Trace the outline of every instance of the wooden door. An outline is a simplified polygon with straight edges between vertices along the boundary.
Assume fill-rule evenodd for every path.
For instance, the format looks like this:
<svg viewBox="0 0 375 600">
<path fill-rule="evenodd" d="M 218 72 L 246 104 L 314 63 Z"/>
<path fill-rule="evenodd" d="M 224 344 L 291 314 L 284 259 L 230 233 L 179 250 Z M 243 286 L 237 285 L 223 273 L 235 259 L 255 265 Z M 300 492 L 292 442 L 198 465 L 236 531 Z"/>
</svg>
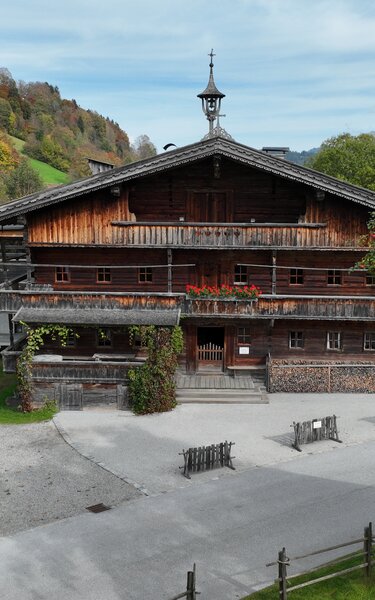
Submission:
<svg viewBox="0 0 375 600">
<path fill-rule="evenodd" d="M 62 410 L 82 410 L 82 384 L 73 384 L 61 383 L 60 408 Z"/>
<path fill-rule="evenodd" d="M 187 210 L 187 220 L 190 221 L 200 223 L 223 223 L 232 221 L 230 194 L 228 192 L 214 191 L 209 191 L 205 192 L 192 192 L 189 196 Z"/>
<path fill-rule="evenodd" d="M 198 268 L 199 276 L 199 285 L 202 287 L 206 286 L 211 287 L 220 286 L 221 284 L 220 271 L 220 267 L 217 263 L 211 262 L 201 263 Z"/>
<path fill-rule="evenodd" d="M 219 372 L 223 372 L 224 356 L 224 327 L 197 327 L 197 365 L 198 371 Z"/>
</svg>

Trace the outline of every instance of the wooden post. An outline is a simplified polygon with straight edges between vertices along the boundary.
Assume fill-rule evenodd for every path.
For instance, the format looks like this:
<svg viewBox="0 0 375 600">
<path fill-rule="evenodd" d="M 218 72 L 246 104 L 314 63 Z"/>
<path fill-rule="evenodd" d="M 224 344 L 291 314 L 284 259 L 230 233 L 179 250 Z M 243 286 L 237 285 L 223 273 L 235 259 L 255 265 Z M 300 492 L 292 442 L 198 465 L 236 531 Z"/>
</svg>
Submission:
<svg viewBox="0 0 375 600">
<path fill-rule="evenodd" d="M 276 262 L 277 254 L 277 253 L 274 249 L 272 252 L 272 276 L 271 293 L 272 295 L 276 295 L 277 287 L 276 289 L 277 275 Z"/>
<path fill-rule="evenodd" d="M 279 600 L 287 600 L 287 583 L 286 579 L 287 575 L 287 568 L 286 570 L 287 561 L 286 552 L 285 547 L 279 553 L 278 563 L 279 585 Z"/>
<path fill-rule="evenodd" d="M 195 562 L 193 566 L 193 571 L 188 571 L 187 574 L 187 587 L 186 596 L 187 600 L 196 600 L 196 567 Z"/>
<path fill-rule="evenodd" d="M 5 245 L 5 240 L 1 239 L 0 243 L 1 253 L 1 259 L 3 264 L 2 268 L 4 277 L 4 283 L 7 287 L 9 283 L 8 280 L 8 269 L 6 265 L 6 259 L 7 261 Z"/>
<path fill-rule="evenodd" d="M 364 531 L 364 550 L 367 564 L 365 568 L 367 577 L 371 577 L 372 563 L 372 523 L 371 521 Z"/>
<path fill-rule="evenodd" d="M 172 250 L 168 248 L 167 252 L 167 256 L 168 270 L 167 277 L 168 281 L 167 285 L 168 293 L 171 294 L 172 292 Z"/>
<path fill-rule="evenodd" d="M 11 314 L 8 314 L 8 319 L 9 333 L 9 337 L 10 347 L 13 348 L 14 344 L 14 327 Z"/>
</svg>

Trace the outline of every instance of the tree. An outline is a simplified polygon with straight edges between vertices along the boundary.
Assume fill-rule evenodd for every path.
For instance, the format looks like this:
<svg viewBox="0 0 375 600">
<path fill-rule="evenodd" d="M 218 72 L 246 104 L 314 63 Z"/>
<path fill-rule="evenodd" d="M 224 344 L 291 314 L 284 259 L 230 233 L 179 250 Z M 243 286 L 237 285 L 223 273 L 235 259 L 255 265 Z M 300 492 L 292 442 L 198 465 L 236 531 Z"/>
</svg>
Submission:
<svg viewBox="0 0 375 600">
<path fill-rule="evenodd" d="M 17 198 L 42 190 L 44 186 L 39 174 L 31 167 L 27 159 L 23 159 L 17 167 L 8 175 L 4 179 L 8 196 L 11 200 Z"/>
<path fill-rule="evenodd" d="M 354 267 L 365 270 L 371 275 L 375 275 L 375 211 L 371 215 L 370 221 L 368 223 L 368 227 L 369 231 L 367 235 L 362 238 L 361 241 L 363 245 L 369 248 L 369 250 L 367 253 Z"/>
<path fill-rule="evenodd" d="M 308 160 L 304 165 L 316 170 L 350 183 L 373 190 L 375 191 L 375 136 L 371 133 L 361 134 L 357 136 L 353 136 L 348 133 L 344 133 L 334 137 L 330 138 L 323 143 L 319 152 Z"/>
<path fill-rule="evenodd" d="M 133 150 L 136 156 L 136 159 L 140 160 L 157 155 L 157 150 L 155 146 L 147 135 L 140 135 L 135 141 L 133 146 Z"/>
</svg>

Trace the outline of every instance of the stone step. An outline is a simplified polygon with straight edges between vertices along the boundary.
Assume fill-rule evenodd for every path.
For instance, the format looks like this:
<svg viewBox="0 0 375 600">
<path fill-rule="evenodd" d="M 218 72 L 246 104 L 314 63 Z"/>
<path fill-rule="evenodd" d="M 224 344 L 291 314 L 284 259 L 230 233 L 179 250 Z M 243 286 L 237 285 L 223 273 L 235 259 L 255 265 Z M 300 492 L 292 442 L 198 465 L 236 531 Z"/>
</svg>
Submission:
<svg viewBox="0 0 375 600">
<path fill-rule="evenodd" d="M 213 396 L 221 394 L 224 396 L 231 395 L 245 396 L 253 394 L 259 394 L 261 390 L 257 389 L 234 389 L 212 388 L 203 389 L 201 388 L 178 388 L 176 392 L 177 397 L 182 396 L 187 396 L 191 397 L 198 396 Z"/>
<path fill-rule="evenodd" d="M 225 396 L 222 391 L 219 395 L 214 396 L 206 395 L 189 397 L 185 396 L 177 397 L 178 404 L 192 403 L 203 404 L 268 404 L 269 402 L 268 397 L 266 393 L 249 393 L 246 395 L 239 395 L 235 393 L 231 393 L 228 389 L 228 392 Z"/>
</svg>

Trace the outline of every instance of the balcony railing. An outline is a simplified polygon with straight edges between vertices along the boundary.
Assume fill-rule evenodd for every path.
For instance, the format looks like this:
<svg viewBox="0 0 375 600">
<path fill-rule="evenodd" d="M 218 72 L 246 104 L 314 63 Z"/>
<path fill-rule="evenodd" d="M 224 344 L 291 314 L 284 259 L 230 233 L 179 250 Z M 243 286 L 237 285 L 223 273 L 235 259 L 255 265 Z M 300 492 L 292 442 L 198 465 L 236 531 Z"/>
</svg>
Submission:
<svg viewBox="0 0 375 600">
<path fill-rule="evenodd" d="M 137 222 L 125 222 L 118 221 L 112 222 L 113 230 L 113 243 L 127 246 L 146 247 L 167 247 L 230 248 L 256 248 L 265 247 L 269 248 L 326 247 L 337 247 L 338 239 L 331 240 L 326 224 L 318 223 L 211 223 L 201 223 L 181 222 L 173 223 Z M 344 246 L 353 246 L 355 242 L 345 240 Z"/>
<path fill-rule="evenodd" d="M 99 309 L 117 309 L 117 313 L 128 310 L 154 312 L 169 311 L 188 317 L 224 317 L 262 319 L 266 318 L 277 319 L 285 318 L 300 319 L 309 319 L 375 321 L 375 297 L 358 296 L 354 297 L 342 296 L 264 295 L 256 300 L 216 299 L 193 299 L 181 294 L 144 293 L 140 294 L 133 293 L 63 292 L 0 291 L 0 310 L 15 314 L 19 308 L 28 309 L 37 309 L 37 314 L 43 314 L 43 309 L 56 309 L 58 321 L 63 317 L 65 308 L 72 315 L 78 308 L 87 311 Z"/>
<path fill-rule="evenodd" d="M 309 319 L 340 320 L 345 319 L 363 321 L 375 321 L 375 298 L 355 297 L 338 297 L 290 296 L 264 296 L 252 301 L 228 299 L 187 299 L 185 305 L 185 316 L 204 317 L 213 317 L 222 316 L 235 318 L 272 319 Z"/>
</svg>

